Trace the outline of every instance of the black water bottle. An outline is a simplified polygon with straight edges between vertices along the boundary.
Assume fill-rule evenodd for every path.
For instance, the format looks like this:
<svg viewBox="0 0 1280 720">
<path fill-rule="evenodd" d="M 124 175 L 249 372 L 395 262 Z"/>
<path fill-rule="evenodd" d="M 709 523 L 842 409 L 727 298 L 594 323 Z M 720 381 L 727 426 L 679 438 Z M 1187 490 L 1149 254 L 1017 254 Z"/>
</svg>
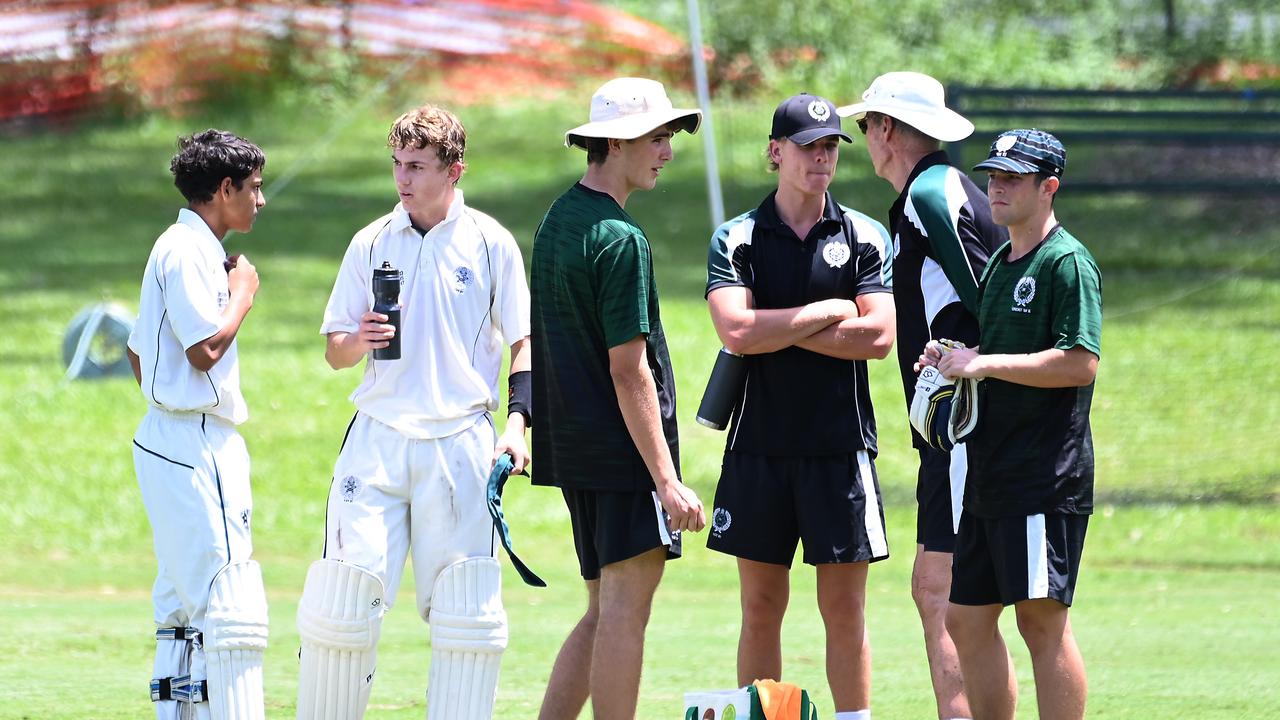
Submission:
<svg viewBox="0 0 1280 720">
<path fill-rule="evenodd" d="M 696 416 L 698 423 L 716 430 L 724 430 L 728 425 L 734 409 L 742 393 L 746 378 L 747 364 L 744 357 L 722 348 L 718 354 Z"/>
<path fill-rule="evenodd" d="M 401 308 L 399 302 L 401 282 L 401 273 L 392 267 L 388 261 L 384 261 L 381 267 L 374 270 L 372 285 L 374 297 L 373 311 L 387 316 L 387 323 L 395 327 L 395 333 L 386 347 L 373 349 L 373 359 L 378 360 L 398 360 L 401 356 Z"/>
</svg>

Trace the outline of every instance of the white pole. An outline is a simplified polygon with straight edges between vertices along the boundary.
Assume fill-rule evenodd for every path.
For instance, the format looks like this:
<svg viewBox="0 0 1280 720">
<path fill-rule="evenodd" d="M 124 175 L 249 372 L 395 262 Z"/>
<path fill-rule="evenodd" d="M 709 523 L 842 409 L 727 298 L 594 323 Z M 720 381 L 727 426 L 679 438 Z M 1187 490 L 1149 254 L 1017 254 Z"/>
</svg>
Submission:
<svg viewBox="0 0 1280 720">
<path fill-rule="evenodd" d="M 699 105 L 703 114 L 701 131 L 703 139 L 707 178 L 709 207 L 713 229 L 719 227 L 724 221 L 724 206 L 719 175 L 714 134 L 711 115 L 711 103 L 702 43 L 698 0 L 687 0 L 691 52 Z"/>
</svg>

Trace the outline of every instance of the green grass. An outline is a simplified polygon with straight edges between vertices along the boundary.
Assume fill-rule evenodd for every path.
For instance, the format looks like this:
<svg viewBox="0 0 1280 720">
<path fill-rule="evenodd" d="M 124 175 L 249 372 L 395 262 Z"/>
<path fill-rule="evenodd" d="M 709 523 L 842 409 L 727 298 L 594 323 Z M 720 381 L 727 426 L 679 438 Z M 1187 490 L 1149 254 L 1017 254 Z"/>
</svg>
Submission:
<svg viewBox="0 0 1280 720">
<path fill-rule="evenodd" d="M 136 308 L 137 285 L 148 249 L 180 204 L 166 173 L 175 135 L 211 125 L 228 126 L 260 142 L 268 152 L 267 183 L 296 172 L 270 199 L 252 235 L 230 237 L 228 248 L 254 258 L 263 286 L 241 337 L 242 376 L 253 419 L 242 428 L 254 460 L 256 552 L 266 571 L 273 618 L 267 672 L 271 717 L 291 717 L 296 676 L 294 610 L 307 563 L 319 553 L 326 488 L 358 373 L 334 373 L 324 364 L 318 323 L 342 253 L 351 234 L 394 202 L 382 138 L 398 107 L 356 108 L 340 121 L 327 112 L 268 107 L 253 115 L 209 113 L 182 121 L 159 119 L 0 138 L 6 173 L 0 181 L 0 398 L 0 485 L 6 509 L 6 546 L 0 569 L 0 718 L 136 718 L 150 712 L 143 687 L 150 673 L 150 535 L 133 477 L 129 442 L 144 405 L 131 379 L 65 383 L 60 360 L 62 333 L 77 310 L 104 297 Z M 1068 182 L 1058 215 L 1094 252 L 1103 268 L 1106 318 L 1094 418 L 1100 510 L 1092 522 L 1074 621 L 1092 678 L 1091 716 L 1148 719 L 1178 710 L 1209 718 L 1278 717 L 1280 676 L 1274 648 L 1280 645 L 1280 455 L 1272 449 L 1280 394 L 1280 209 L 1267 198 L 1073 197 Z M 692 420 L 717 344 L 701 297 L 709 232 L 699 143 L 683 137 L 657 191 L 635 196 L 628 207 L 651 234 L 678 387 L 685 477 L 709 502 L 724 438 Z M 872 571 L 869 613 L 875 652 L 875 706 L 878 717 L 928 717 L 931 703 L 922 645 L 909 592 L 914 472 L 896 368 L 883 361 L 872 366 L 893 557 Z M 736 577 L 729 559 L 706 551 L 701 535 L 690 539 L 686 558 L 670 566 L 653 614 L 639 718 L 675 717 L 683 690 L 731 686 L 737 628 Z M 512 483 L 507 501 L 518 548 L 552 587 L 530 590 L 509 572 L 506 591 L 514 638 L 504 665 L 499 717 L 532 717 L 557 647 L 584 604 L 559 494 Z M 560 131 L 578 122 L 583 102 L 464 109 L 470 140 L 467 201 L 504 221 L 528 252 L 534 229 L 550 201 L 581 174 L 583 156 L 559 147 Z M 421 717 L 428 656 L 425 629 L 404 593 L 383 634 L 374 702 L 379 717 Z M 733 104 L 718 116 L 729 215 L 751 208 L 770 188 L 759 155 L 770 106 Z M 806 685 L 830 716 L 810 569 L 798 569 L 785 635 L 788 678 Z M 885 215 L 892 189 L 871 175 L 861 144 L 845 150 L 835 196 L 877 218 Z M 1025 717 L 1035 717 L 1028 663 L 1011 624 L 1006 627 L 1018 662 Z"/>
</svg>

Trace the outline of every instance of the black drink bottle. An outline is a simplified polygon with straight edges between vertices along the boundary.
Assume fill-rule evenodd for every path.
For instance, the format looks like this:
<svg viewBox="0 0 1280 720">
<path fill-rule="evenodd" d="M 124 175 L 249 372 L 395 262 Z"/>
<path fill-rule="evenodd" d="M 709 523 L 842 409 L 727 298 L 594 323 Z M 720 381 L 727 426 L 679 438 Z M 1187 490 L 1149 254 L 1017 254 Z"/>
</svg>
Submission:
<svg viewBox="0 0 1280 720">
<path fill-rule="evenodd" d="M 741 395 L 746 378 L 747 365 L 744 357 L 722 348 L 718 354 L 696 416 L 698 423 L 716 430 L 724 430 L 728 425 L 733 411 Z"/>
<path fill-rule="evenodd" d="M 374 298 L 373 312 L 388 316 L 387 323 L 395 327 L 395 333 L 386 347 L 373 349 L 373 359 L 378 360 L 398 360 L 401 356 L 401 308 L 399 302 L 401 282 L 401 272 L 391 267 L 389 262 L 384 261 L 381 268 L 376 268 L 373 275 L 372 286 Z"/>
</svg>

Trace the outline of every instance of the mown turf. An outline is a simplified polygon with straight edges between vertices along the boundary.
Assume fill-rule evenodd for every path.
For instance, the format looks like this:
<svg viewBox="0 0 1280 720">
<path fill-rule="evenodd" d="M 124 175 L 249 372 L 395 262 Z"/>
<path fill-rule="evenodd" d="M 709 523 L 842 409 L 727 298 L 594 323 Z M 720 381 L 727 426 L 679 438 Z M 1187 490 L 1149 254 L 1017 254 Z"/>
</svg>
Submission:
<svg viewBox="0 0 1280 720">
<path fill-rule="evenodd" d="M 0 568 L 0 718 L 137 718 L 149 713 L 144 687 L 150 671 L 150 536 L 132 473 L 129 439 L 145 407 L 131 379 L 66 383 L 60 361 L 63 330 L 81 307 L 106 298 L 136 309 L 137 284 L 149 247 L 180 205 L 166 173 L 175 135 L 211 125 L 228 125 L 267 149 L 269 201 L 253 234 L 228 239 L 229 250 L 250 254 L 262 277 L 262 290 L 241 336 L 242 375 L 253 418 L 243 427 L 254 461 L 255 537 L 272 601 L 268 696 L 272 717 L 291 716 L 296 669 L 293 612 L 307 563 L 318 553 L 326 488 L 358 373 L 328 370 L 317 326 L 342 252 L 352 232 L 394 203 L 383 137 L 398 107 L 375 105 L 342 112 L 264 108 L 254 115 L 210 113 L 180 121 L 155 119 L 1 138 L 0 222 L 0 490 L 5 498 L 7 551 Z M 1091 717 L 1150 718 L 1181 710 L 1206 718 L 1257 718 L 1277 715 L 1280 572 L 1280 455 L 1272 449 L 1280 379 L 1280 209 L 1264 198 L 1071 196 L 1069 178 L 1058 215 L 1093 250 L 1103 268 L 1106 318 L 1094 418 L 1100 510 L 1092 521 L 1074 622 L 1091 672 Z M 685 477 L 710 502 L 724 438 L 691 420 L 717 344 L 702 300 L 708 225 L 699 143 L 682 137 L 657 189 L 627 206 L 651 234 L 679 393 Z M 875 706 L 878 717 L 928 717 L 932 703 L 909 585 L 914 470 L 895 367 L 873 363 L 872 380 L 881 435 L 880 477 L 887 494 L 892 559 L 873 568 L 869 614 L 875 650 Z M 671 566 L 654 611 L 639 718 L 677 717 L 683 690 L 731 686 L 737 626 L 736 579 L 731 561 L 706 551 L 701 537 L 690 538 L 688 557 Z M 535 228 L 550 201 L 581 174 L 582 154 L 560 148 L 560 131 L 578 121 L 580 103 L 464 109 L 470 133 L 466 198 L 508 225 L 527 252 Z M 512 484 L 507 504 L 520 551 L 552 586 L 534 591 L 506 578 L 513 638 L 503 672 L 500 718 L 532 717 L 556 650 L 583 605 L 559 494 Z M 427 664 L 426 631 L 405 594 L 384 630 L 374 702 L 380 717 L 421 717 Z M 747 210 L 770 189 L 759 153 L 770 106 L 725 105 L 722 133 L 728 215 Z M 808 686 L 830 716 L 810 569 L 799 569 L 786 630 L 787 677 Z M 836 196 L 879 218 L 893 197 L 857 145 L 844 150 Z M 1018 653 L 1024 717 L 1035 717 L 1025 654 Z"/>
</svg>

